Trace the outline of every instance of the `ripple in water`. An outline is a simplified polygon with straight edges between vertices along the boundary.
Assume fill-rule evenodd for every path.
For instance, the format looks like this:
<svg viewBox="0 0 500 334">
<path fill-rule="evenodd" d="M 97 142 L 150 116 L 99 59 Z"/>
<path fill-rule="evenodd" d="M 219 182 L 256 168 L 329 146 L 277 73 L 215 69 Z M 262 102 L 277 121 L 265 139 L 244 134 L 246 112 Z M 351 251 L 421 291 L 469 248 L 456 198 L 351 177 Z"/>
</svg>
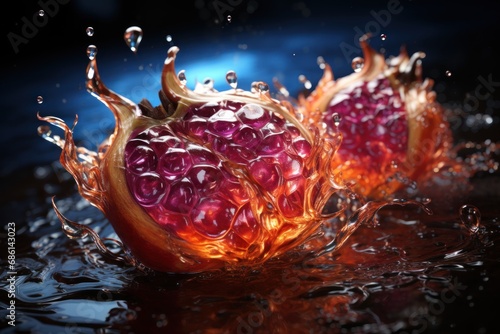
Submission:
<svg viewBox="0 0 500 334">
<path fill-rule="evenodd" d="M 298 253 L 274 260 L 259 268 L 212 272 L 199 275 L 172 275 L 143 270 L 104 257 L 90 238 L 70 239 L 63 232 L 58 218 L 47 201 L 45 214 L 30 219 L 16 246 L 16 330 L 23 332 L 151 332 L 159 330 L 178 333 L 207 332 L 249 333 L 270 332 L 319 333 L 411 333 L 449 331 L 467 328 L 474 332 L 485 331 L 493 314 L 486 306 L 487 299 L 499 291 L 494 283 L 500 276 L 498 266 L 500 229 L 498 208 L 480 200 L 477 205 L 464 205 L 455 210 L 432 208 L 436 213 L 429 215 L 420 208 L 387 207 L 379 212 L 377 226 L 363 224 L 339 250 L 303 261 Z M 84 223 L 104 237 L 117 238 L 113 230 L 102 214 L 76 194 L 57 201 L 57 206 L 70 219 Z M 1 296 L 1 319 L 6 319 L 9 300 L 4 292 Z M 4 290 L 8 290 L 8 272 L 3 270 L 0 281 Z M 478 320 L 470 323 L 463 320 L 473 316 Z"/>
</svg>

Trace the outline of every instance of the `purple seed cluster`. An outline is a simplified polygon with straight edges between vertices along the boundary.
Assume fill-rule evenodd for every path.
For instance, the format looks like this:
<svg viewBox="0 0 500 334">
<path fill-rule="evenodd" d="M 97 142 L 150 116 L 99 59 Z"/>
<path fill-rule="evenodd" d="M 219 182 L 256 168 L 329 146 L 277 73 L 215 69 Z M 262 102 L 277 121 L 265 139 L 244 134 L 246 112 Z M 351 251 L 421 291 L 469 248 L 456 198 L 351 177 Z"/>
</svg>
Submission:
<svg viewBox="0 0 500 334">
<path fill-rule="evenodd" d="M 370 81 L 360 81 L 338 92 L 331 101 L 324 119 L 327 124 L 333 126 L 335 113 L 341 117 L 341 121 L 338 127 L 343 136 L 343 142 L 337 154 L 345 161 L 355 159 L 359 156 L 371 156 L 373 162 L 387 154 L 403 158 L 406 154 L 408 139 L 407 113 L 400 95 L 393 90 L 388 79 L 381 75 Z"/>
<path fill-rule="evenodd" d="M 303 213 L 304 207 L 305 183 L 308 176 L 304 161 L 311 153 L 311 145 L 301 134 L 299 129 L 279 115 L 256 104 L 246 104 L 222 100 L 199 105 L 191 105 L 182 118 L 169 120 L 163 124 L 140 130 L 132 134 L 125 147 L 125 157 L 126 177 L 129 189 L 138 204 L 143 207 L 153 220 L 179 237 L 190 240 L 202 240 L 208 238 L 222 238 L 232 247 L 246 249 L 255 241 L 261 231 L 259 220 L 252 209 L 250 201 L 263 200 L 263 196 L 255 199 L 255 192 L 249 192 L 239 180 L 242 176 L 263 194 L 268 194 L 276 199 L 278 213 L 285 217 L 294 217 Z"/>
</svg>

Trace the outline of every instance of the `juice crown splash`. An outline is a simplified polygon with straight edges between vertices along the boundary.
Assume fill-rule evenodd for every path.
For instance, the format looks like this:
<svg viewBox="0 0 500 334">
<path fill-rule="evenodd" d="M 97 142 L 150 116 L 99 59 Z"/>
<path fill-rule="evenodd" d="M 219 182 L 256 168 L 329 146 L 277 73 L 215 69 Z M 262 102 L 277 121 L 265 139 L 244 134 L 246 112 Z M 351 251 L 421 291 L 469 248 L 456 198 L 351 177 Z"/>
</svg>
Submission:
<svg viewBox="0 0 500 334">
<path fill-rule="evenodd" d="M 404 54 L 387 62 L 363 41 L 364 65 L 351 76 L 334 81 L 329 66 L 314 93 L 306 98 L 299 98 L 299 106 L 288 100 L 272 98 L 267 82 L 255 81 L 250 92 L 238 88 L 236 72 L 229 70 L 225 76 L 231 89 L 223 92 L 216 91 L 211 80 L 198 84 L 194 90 L 187 88 L 184 70 L 176 73 L 175 62 L 179 48 L 169 48 L 161 76 L 160 105 L 154 106 L 146 100 L 135 103 L 107 88 L 100 77 L 96 62 L 97 47 L 91 46 L 87 71 L 86 89 L 114 113 L 116 124 L 114 131 L 94 152 L 74 144 L 72 129 L 57 117 L 38 117 L 63 129 L 65 137 L 52 136 L 46 126 L 39 127 L 40 134 L 62 148 L 60 162 L 75 179 L 81 195 L 106 215 L 127 251 L 119 256 L 109 251 L 96 233 L 85 226 L 66 219 L 53 203 L 66 233 L 71 237 L 91 236 L 102 251 L 129 263 L 167 272 L 198 272 L 216 269 L 254 266 L 294 251 L 304 255 L 318 255 L 338 249 L 361 224 L 372 222 L 378 210 L 387 205 L 418 205 L 428 213 L 427 202 L 389 198 L 404 182 L 390 182 L 387 169 L 405 162 L 409 166 L 407 178 L 437 170 L 460 168 L 448 154 L 449 143 L 446 125 L 434 100 L 429 81 L 421 81 L 417 57 L 409 58 Z M 142 37 L 135 29 L 130 37 L 129 46 L 134 53 Z M 429 136 L 432 145 L 422 157 L 418 145 Z M 360 116 L 348 109 L 359 104 L 369 106 Z M 352 120 L 351 132 L 341 126 L 350 116 Z M 344 107 L 336 107 L 342 100 Z M 363 99 L 375 101 L 367 104 Z"/>
<path fill-rule="evenodd" d="M 341 173 L 344 179 L 355 182 L 357 191 L 369 198 L 380 199 L 387 198 L 397 193 L 410 194 L 420 194 L 432 191 L 438 183 L 441 188 L 454 189 L 463 192 L 469 189 L 468 179 L 479 171 L 495 172 L 499 165 L 491 159 L 491 151 L 495 152 L 496 144 L 486 143 L 481 154 L 483 159 L 477 159 L 475 164 L 466 163 L 458 157 L 463 145 L 455 145 L 450 126 L 443 106 L 436 101 L 436 94 L 433 90 L 434 80 L 422 77 L 422 61 L 426 54 L 418 51 L 410 56 L 404 47 L 398 56 L 386 59 L 369 45 L 369 35 L 359 39 L 364 56 L 353 59 L 353 74 L 335 80 L 331 67 L 322 59 L 320 67 L 324 69 L 323 76 L 314 90 L 307 96 L 301 95 L 298 99 L 299 110 L 304 116 L 304 122 L 311 124 L 324 123 L 325 136 L 331 133 L 330 129 L 335 128 L 343 134 L 343 142 L 334 158 L 337 173 Z"/>
</svg>

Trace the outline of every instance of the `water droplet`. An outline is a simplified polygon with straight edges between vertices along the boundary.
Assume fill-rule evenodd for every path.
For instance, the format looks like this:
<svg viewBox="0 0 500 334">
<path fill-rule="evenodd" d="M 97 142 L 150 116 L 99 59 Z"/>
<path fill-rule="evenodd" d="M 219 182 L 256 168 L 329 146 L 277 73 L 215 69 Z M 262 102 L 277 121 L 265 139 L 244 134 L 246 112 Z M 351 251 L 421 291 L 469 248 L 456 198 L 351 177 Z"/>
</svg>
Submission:
<svg viewBox="0 0 500 334">
<path fill-rule="evenodd" d="M 44 10 L 39 10 L 38 15 L 42 17 L 42 16 L 46 15 L 45 14 Z"/>
<path fill-rule="evenodd" d="M 355 57 L 352 61 L 351 65 L 354 71 L 356 72 L 360 72 L 364 65 L 364 59 L 361 57 Z"/>
<path fill-rule="evenodd" d="M 266 83 L 261 81 L 256 81 L 258 82 L 252 82 L 251 87 L 251 92 L 253 93 L 257 93 L 261 94 L 264 93 L 269 92 L 269 87 Z"/>
<path fill-rule="evenodd" d="M 333 121 L 335 126 L 337 127 L 339 126 L 342 119 L 342 117 L 337 113 L 333 113 L 332 116 Z"/>
<path fill-rule="evenodd" d="M 187 81 L 186 75 L 185 74 L 185 70 L 182 70 L 178 72 L 177 76 L 180 82 L 183 86 L 186 85 Z"/>
<path fill-rule="evenodd" d="M 96 55 L 98 50 L 96 46 L 94 45 L 89 45 L 87 48 L 86 52 L 87 56 L 90 60 L 92 60 L 94 59 Z"/>
<path fill-rule="evenodd" d="M 124 39 L 128 47 L 135 53 L 137 52 L 139 45 L 142 40 L 143 34 L 143 32 L 141 28 L 137 26 L 132 26 L 128 28 L 127 28 L 124 34 Z"/>
<path fill-rule="evenodd" d="M 481 223 L 481 216 L 480 212 L 478 208 L 472 205 L 466 204 L 467 205 L 463 205 L 460 209 L 459 214 L 461 221 L 464 225 L 471 233 L 475 233 L 479 230 Z"/>
<path fill-rule="evenodd" d="M 445 72 L 445 73 L 447 77 L 450 77 L 452 74 L 452 72 L 448 70 Z"/>
<path fill-rule="evenodd" d="M 170 43 L 170 41 L 171 43 L 173 39 L 171 35 L 167 35 L 166 37 L 166 41 Z"/>
<path fill-rule="evenodd" d="M 318 56 L 320 57 L 317 57 L 317 63 L 320 68 L 321 69 L 325 69 L 326 65 L 326 62 L 322 56 Z"/>
<path fill-rule="evenodd" d="M 47 125 L 42 125 L 37 128 L 37 130 L 38 134 L 43 137 L 49 137 L 51 134 L 51 130 L 49 126 Z"/>
<path fill-rule="evenodd" d="M 260 93 L 265 93 L 269 92 L 269 86 L 268 84 L 263 82 L 259 82 L 257 85 L 257 91 Z"/>
<path fill-rule="evenodd" d="M 89 36 L 93 36 L 94 34 L 94 28 L 92 27 L 87 27 L 86 30 L 86 34 Z"/>
<path fill-rule="evenodd" d="M 231 15 L 228 15 L 227 18 L 228 23 L 231 23 L 232 19 Z"/>
<path fill-rule="evenodd" d="M 387 37 L 386 34 L 381 34 L 380 37 L 382 41 L 385 41 Z"/>
<path fill-rule="evenodd" d="M 41 96 L 37 96 L 37 102 L 38 104 L 42 104 L 43 102 L 43 97 Z"/>
<path fill-rule="evenodd" d="M 207 89 L 213 89 L 214 85 L 214 80 L 212 78 L 208 77 L 204 79 L 203 83 L 203 87 Z"/>
<path fill-rule="evenodd" d="M 312 88 L 312 84 L 307 78 L 305 75 L 299 75 L 299 81 L 303 84 L 306 89 L 310 89 Z"/>
<path fill-rule="evenodd" d="M 234 89 L 238 88 L 237 87 L 237 76 L 235 72 L 236 71 L 230 70 L 226 73 L 226 80 L 230 86 Z"/>
</svg>

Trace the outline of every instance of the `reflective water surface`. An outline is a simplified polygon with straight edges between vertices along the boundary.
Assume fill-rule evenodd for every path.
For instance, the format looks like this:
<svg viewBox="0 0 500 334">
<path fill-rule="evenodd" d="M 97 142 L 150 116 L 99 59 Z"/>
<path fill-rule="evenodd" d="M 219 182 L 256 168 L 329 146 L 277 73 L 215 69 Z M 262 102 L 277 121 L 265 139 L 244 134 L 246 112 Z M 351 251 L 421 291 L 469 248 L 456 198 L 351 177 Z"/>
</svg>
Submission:
<svg viewBox="0 0 500 334">
<path fill-rule="evenodd" d="M 498 197 L 481 197 L 486 185 L 499 180 L 491 177 L 475 182 L 480 194 L 474 191 L 463 197 L 432 202 L 428 205 L 434 212 L 431 216 L 418 207 L 386 207 L 380 211 L 378 226 L 361 226 L 339 251 L 306 261 L 293 257 L 277 259 L 257 268 L 215 272 L 195 275 L 173 275 L 138 269 L 104 258 L 89 239 L 71 240 L 65 235 L 48 199 L 40 195 L 38 208 L 32 210 L 26 226 L 17 231 L 17 257 L 16 331 L 23 332 L 64 333 L 80 332 L 151 332 L 156 331 L 181 333 L 392 333 L 446 333 L 450 332 L 489 333 L 498 326 L 495 320 L 495 309 L 490 307 L 491 299 L 500 294 L 497 282 L 500 277 L 500 213 Z M 47 190 L 57 194 L 56 201 L 61 211 L 72 219 L 89 225 L 103 237 L 116 237 L 107 220 L 94 208 L 75 194 L 70 178 L 60 182 L 52 166 L 41 166 L 34 171 L 31 183 L 34 189 L 43 181 Z M 1 294 L 2 318 L 6 315 L 7 295 Z M 1 278 L 2 288 L 7 289 L 8 272 L 3 271 Z"/>
<path fill-rule="evenodd" d="M 367 224 L 358 228 L 340 250 L 305 261 L 299 254 L 293 253 L 256 268 L 187 275 L 173 275 L 136 268 L 103 256 L 90 239 L 70 239 L 64 233 L 51 204 L 52 196 L 63 214 L 71 220 L 89 225 L 103 238 L 116 236 L 107 219 L 78 195 L 74 182 L 56 161 L 59 151 L 38 137 L 36 113 L 50 114 L 72 121 L 76 112 L 80 117 L 81 131 L 74 136 L 85 146 L 94 147 L 113 126 L 111 114 L 99 108 L 83 87 L 88 42 L 97 44 L 109 85 L 135 101 L 157 96 L 161 61 L 169 45 L 152 43 L 147 29 L 137 53 L 133 53 L 124 45 L 98 43 L 104 27 L 85 18 L 81 26 L 73 25 L 85 38 L 69 49 L 67 58 L 42 53 L 37 47 L 53 36 L 50 26 L 61 27 L 59 20 L 76 20 L 59 0 L 58 13 L 47 15 L 50 19 L 15 56 L 2 90 L 6 98 L 2 123 L 5 162 L 1 167 L 0 195 L 3 226 L 0 231 L 1 265 L 0 280 L 0 326 L 2 333 L 392 333 L 497 333 L 500 329 L 496 301 L 500 295 L 500 181 L 498 173 L 480 173 L 471 180 L 471 190 L 461 193 L 436 186 L 430 195 L 431 216 L 416 206 L 387 206 L 378 212 L 378 224 Z M 180 44 L 187 61 L 182 65 L 190 84 L 214 73 L 221 76 L 216 82 L 226 85 L 224 75 L 235 66 L 238 74 L 238 87 L 249 89 L 252 80 L 270 80 L 275 75 L 295 93 L 308 80 L 296 81 L 297 76 L 303 73 L 314 83 L 321 73 L 315 61 L 318 54 L 326 57 L 341 76 L 353 70 L 338 47 L 345 41 L 350 44 L 356 31 L 374 22 L 372 11 L 379 13 L 387 7 L 385 2 L 380 5 L 366 5 L 355 12 L 363 18 L 315 19 L 299 20 L 285 27 L 271 23 L 266 29 L 239 23 L 238 9 L 231 13 L 228 24 L 210 31 L 214 36 L 200 44 L 198 38 L 183 38 L 169 29 L 167 37 Z M 468 32 L 456 32 L 456 25 L 442 28 L 441 19 L 453 19 L 454 15 L 438 17 L 434 7 L 426 8 L 420 24 L 410 8 L 411 2 L 403 2 L 404 12 L 392 16 L 379 47 L 396 52 L 402 43 L 408 43 L 410 51 L 425 44 L 424 70 L 435 79 L 438 99 L 450 109 L 451 123 L 458 140 L 498 140 L 498 78 L 490 61 L 470 63 L 470 59 L 491 59 L 491 43 L 484 43 L 472 24 Z M 7 250 L 9 246 L 9 221 L 15 225 L 15 268 L 9 269 Z M 8 294 L 11 276 L 15 276 L 15 327 L 8 324 L 12 299 Z M 443 57 L 450 45 L 470 42 L 474 47 L 463 47 L 452 61 Z M 154 12 L 149 14 L 159 22 L 156 27 L 162 33 L 165 25 Z M 24 10 L 15 19 L 32 18 L 32 13 Z M 292 8 L 294 13 L 307 10 L 301 3 Z M 229 31 L 229 23 L 234 29 L 227 39 L 220 31 Z M 123 35 L 116 35 L 116 40 L 123 43 Z M 19 33 L 19 25 L 8 28 Z M 134 24 L 127 16 L 126 26 Z M 409 25 L 405 17 L 415 18 Z"/>
</svg>

